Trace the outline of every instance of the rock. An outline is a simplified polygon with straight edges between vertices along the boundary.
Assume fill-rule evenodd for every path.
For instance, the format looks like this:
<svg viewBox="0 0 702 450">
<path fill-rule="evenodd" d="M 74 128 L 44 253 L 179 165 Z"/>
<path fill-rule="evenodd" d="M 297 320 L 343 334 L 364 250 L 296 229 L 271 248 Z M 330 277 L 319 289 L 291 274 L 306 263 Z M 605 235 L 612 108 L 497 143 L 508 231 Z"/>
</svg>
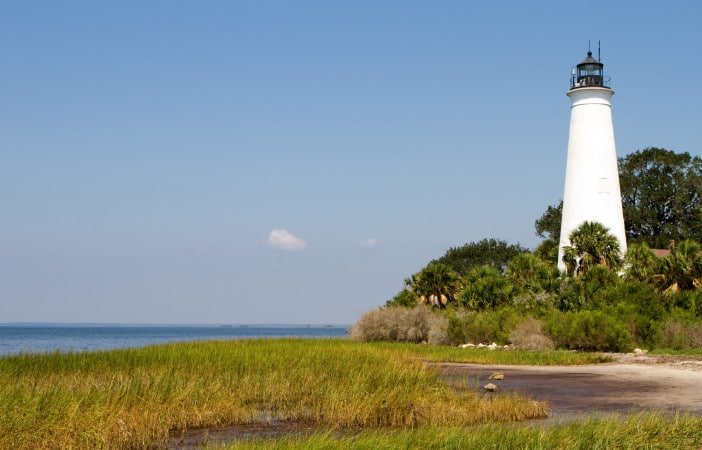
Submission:
<svg viewBox="0 0 702 450">
<path fill-rule="evenodd" d="M 498 389 L 497 385 L 496 385 L 492 383 L 489 383 L 485 385 L 484 384 L 483 388 L 488 391 L 493 392 L 497 390 Z"/>
<path fill-rule="evenodd" d="M 486 346 L 485 344 L 481 343 L 480 343 L 476 346 L 479 348 L 485 348 Z"/>
<path fill-rule="evenodd" d="M 476 347 L 475 344 L 469 343 L 465 343 L 467 344 L 462 344 L 458 346 L 461 348 L 469 348 Z"/>
<path fill-rule="evenodd" d="M 498 346 L 497 344 L 493 342 L 493 343 L 486 347 L 489 348 L 491 350 L 493 350 L 499 347 Z"/>
<path fill-rule="evenodd" d="M 489 379 L 494 380 L 504 380 L 504 373 L 500 372 L 494 372 L 490 375 Z"/>
<path fill-rule="evenodd" d="M 633 352 L 634 354 L 638 356 L 639 355 L 643 355 L 645 353 L 644 350 L 643 350 L 639 348 L 635 348 Z"/>
</svg>

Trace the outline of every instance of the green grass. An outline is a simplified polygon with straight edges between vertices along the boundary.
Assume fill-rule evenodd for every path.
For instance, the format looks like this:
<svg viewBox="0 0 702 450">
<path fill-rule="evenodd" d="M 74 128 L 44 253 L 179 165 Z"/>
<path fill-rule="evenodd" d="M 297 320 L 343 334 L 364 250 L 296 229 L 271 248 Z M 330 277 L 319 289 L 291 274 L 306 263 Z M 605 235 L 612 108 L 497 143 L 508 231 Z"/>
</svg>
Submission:
<svg viewBox="0 0 702 450">
<path fill-rule="evenodd" d="M 696 357 L 693 359 L 697 359 L 702 356 L 702 348 L 694 348 L 692 349 L 683 349 L 679 350 L 669 349 L 655 349 L 650 351 L 651 354 L 662 355 L 676 355 Z"/>
<path fill-rule="evenodd" d="M 394 343 L 373 343 L 369 344 L 378 348 L 395 349 L 402 349 L 428 361 L 435 362 L 449 362 L 483 364 L 528 365 L 577 365 L 603 363 L 613 361 L 610 357 L 597 353 L 578 352 L 562 350 L 529 351 L 525 350 L 494 350 L 471 348 L 464 349 L 456 347 Z"/>
<path fill-rule="evenodd" d="M 564 425 L 536 426 L 487 425 L 467 428 L 447 427 L 425 427 L 409 430 L 367 430 L 355 435 L 339 437 L 332 433 L 320 433 L 304 438 L 285 438 L 274 440 L 259 439 L 234 443 L 225 447 L 230 450 L 241 449 L 291 449 L 295 448 L 316 449 L 428 449 L 611 449 L 619 448 L 674 449 L 702 449 L 702 419 L 688 416 L 678 416 L 672 419 L 652 414 L 641 414 L 625 419 L 590 419 Z"/>
<path fill-rule="evenodd" d="M 325 428 L 455 426 L 543 417 L 546 413 L 546 404 L 518 397 L 502 395 L 488 396 L 473 392 L 458 392 L 442 383 L 436 372 L 422 363 L 426 350 L 413 346 L 369 345 L 346 340 L 306 340 L 285 339 L 181 343 L 107 352 L 23 355 L 0 358 L 0 448 L 112 448 L 165 446 L 169 435 L 188 428 L 231 425 L 254 422 L 268 418 L 311 421 Z"/>
</svg>

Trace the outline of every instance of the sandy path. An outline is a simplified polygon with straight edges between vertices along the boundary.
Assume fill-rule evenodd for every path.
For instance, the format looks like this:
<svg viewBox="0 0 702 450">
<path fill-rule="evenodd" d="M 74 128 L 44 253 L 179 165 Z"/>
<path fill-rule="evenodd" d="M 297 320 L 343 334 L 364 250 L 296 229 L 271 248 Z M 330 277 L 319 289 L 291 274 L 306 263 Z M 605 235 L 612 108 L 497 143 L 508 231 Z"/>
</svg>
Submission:
<svg viewBox="0 0 702 450">
<path fill-rule="evenodd" d="M 497 385 L 500 392 L 517 392 L 534 399 L 550 402 L 552 416 L 576 416 L 607 412 L 618 412 L 625 413 L 646 410 L 673 412 L 683 411 L 702 416 L 702 361 L 677 361 L 661 362 L 655 357 L 627 360 L 627 355 L 614 355 L 620 362 L 579 366 L 528 366 L 445 363 L 436 364 L 442 376 L 452 383 L 467 382 L 469 386 L 479 387 L 491 382 Z M 506 377 L 501 381 L 489 380 L 490 373 L 503 372 Z"/>
</svg>

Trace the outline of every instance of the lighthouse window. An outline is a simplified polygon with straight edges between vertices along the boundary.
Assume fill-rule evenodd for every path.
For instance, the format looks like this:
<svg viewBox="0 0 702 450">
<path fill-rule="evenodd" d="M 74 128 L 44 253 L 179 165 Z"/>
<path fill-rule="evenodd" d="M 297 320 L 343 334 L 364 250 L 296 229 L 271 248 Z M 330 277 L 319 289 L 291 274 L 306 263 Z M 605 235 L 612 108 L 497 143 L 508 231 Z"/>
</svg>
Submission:
<svg viewBox="0 0 702 450">
<path fill-rule="evenodd" d="M 600 177 L 599 180 L 599 190 L 598 188 L 599 194 L 609 195 L 609 190 L 608 179 L 605 177 Z"/>
<path fill-rule="evenodd" d="M 584 69 L 580 69 L 580 76 L 600 76 L 601 74 L 601 70 L 599 69 L 590 68 L 586 68 Z"/>
</svg>

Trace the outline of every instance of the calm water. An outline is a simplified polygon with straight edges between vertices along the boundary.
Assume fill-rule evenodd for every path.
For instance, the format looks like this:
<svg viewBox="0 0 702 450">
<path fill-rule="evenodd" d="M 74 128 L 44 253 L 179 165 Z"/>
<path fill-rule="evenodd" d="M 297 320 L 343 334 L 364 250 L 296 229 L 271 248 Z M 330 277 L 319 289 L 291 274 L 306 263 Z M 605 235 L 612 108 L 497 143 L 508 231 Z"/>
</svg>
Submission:
<svg viewBox="0 0 702 450">
<path fill-rule="evenodd" d="M 315 338 L 341 337 L 346 336 L 346 327 L 294 326 L 234 326 L 229 327 L 209 326 L 0 326 L 0 356 L 22 352 L 72 351 L 99 350 L 132 347 L 138 347 L 167 342 L 218 339 L 239 339 L 263 337 L 292 337 Z"/>
</svg>

